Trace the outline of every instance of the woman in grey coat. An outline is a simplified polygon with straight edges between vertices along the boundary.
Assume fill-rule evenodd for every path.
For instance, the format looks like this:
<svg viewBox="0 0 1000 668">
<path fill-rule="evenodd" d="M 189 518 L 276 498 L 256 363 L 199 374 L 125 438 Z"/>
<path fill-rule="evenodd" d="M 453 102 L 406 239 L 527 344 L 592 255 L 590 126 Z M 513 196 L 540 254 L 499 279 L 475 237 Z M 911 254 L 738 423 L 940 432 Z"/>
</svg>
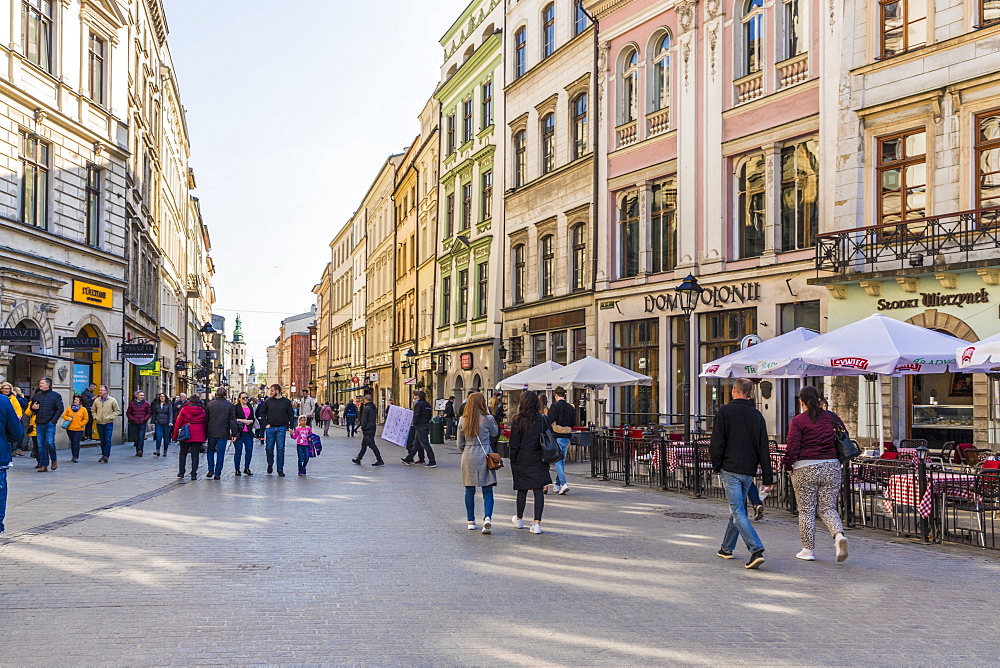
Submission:
<svg viewBox="0 0 1000 668">
<path fill-rule="evenodd" d="M 484 501 L 484 520 L 482 532 L 490 535 L 492 526 L 491 518 L 494 505 L 493 488 L 497 483 L 496 472 L 488 469 L 486 453 L 491 451 L 491 439 L 498 434 L 498 427 L 493 417 L 488 413 L 485 399 L 482 393 L 476 392 L 469 395 L 458 423 L 457 445 L 462 452 L 461 467 L 463 482 L 466 490 L 465 499 L 469 530 L 476 530 L 475 515 L 475 506 L 476 486 L 481 487 Z"/>
</svg>

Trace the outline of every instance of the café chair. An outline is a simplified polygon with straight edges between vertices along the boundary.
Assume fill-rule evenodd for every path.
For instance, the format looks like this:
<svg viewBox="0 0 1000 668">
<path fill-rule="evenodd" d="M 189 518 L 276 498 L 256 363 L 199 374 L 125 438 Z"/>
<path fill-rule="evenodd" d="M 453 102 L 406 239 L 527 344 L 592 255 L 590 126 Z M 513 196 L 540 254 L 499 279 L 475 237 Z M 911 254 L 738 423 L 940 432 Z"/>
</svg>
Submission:
<svg viewBox="0 0 1000 668">
<path fill-rule="evenodd" d="M 987 469 L 976 474 L 974 486 L 975 498 L 955 505 L 956 509 L 967 510 L 976 516 L 977 524 L 977 529 L 970 529 L 971 532 L 980 534 L 980 544 L 985 550 L 986 546 L 986 537 L 985 514 L 989 512 L 995 513 L 1000 510 L 1000 469 Z"/>
<path fill-rule="evenodd" d="M 964 451 L 965 462 L 966 466 L 977 470 L 985 460 L 993 454 L 991 450 L 985 449 L 969 448 Z"/>
<path fill-rule="evenodd" d="M 934 457 L 931 459 L 942 464 L 948 464 L 952 463 L 952 459 L 955 446 L 955 441 L 948 441 L 942 446 L 941 455 L 938 457 Z"/>
</svg>

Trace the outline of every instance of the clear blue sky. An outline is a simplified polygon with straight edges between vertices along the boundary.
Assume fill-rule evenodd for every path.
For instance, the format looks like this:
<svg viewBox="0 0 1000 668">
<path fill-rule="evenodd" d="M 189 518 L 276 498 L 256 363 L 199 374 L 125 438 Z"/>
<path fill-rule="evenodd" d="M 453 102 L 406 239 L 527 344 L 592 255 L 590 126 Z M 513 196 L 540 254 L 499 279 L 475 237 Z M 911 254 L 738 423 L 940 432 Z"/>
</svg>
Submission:
<svg viewBox="0 0 1000 668">
<path fill-rule="evenodd" d="M 468 4 L 466 0 L 299 0 L 164 0 L 170 32 L 169 39 L 191 136 L 192 156 L 204 218 L 211 232 L 215 264 L 216 312 L 226 317 L 228 335 L 240 311 L 249 353 L 260 372 L 266 369 L 265 347 L 274 341 L 282 316 L 309 310 L 312 292 L 329 257 L 328 243 L 354 211 L 388 154 L 402 151 L 419 132 L 418 115 L 437 84 L 443 55 L 438 40 Z"/>
</svg>

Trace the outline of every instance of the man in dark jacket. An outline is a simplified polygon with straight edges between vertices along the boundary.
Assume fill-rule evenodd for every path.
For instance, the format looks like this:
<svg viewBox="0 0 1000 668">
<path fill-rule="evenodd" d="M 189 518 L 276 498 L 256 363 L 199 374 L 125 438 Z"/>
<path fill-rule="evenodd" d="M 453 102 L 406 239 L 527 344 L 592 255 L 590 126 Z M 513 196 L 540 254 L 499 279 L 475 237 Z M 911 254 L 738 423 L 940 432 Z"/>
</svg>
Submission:
<svg viewBox="0 0 1000 668">
<path fill-rule="evenodd" d="M 566 389 L 558 385 L 553 392 L 555 400 L 549 408 L 547 414 L 556 437 L 556 441 L 564 458 L 555 464 L 556 475 L 555 492 L 561 495 L 565 495 L 569 489 L 565 476 L 565 461 L 570 443 L 570 435 L 575 424 L 574 410 L 566 400 Z"/>
<path fill-rule="evenodd" d="M 412 405 L 413 418 L 411 434 L 411 438 L 408 444 L 408 455 L 401 460 L 408 465 L 414 462 L 413 457 L 419 453 L 421 461 L 426 454 L 427 459 L 425 466 L 429 468 L 436 467 L 435 455 L 429 441 L 430 422 L 432 415 L 432 408 L 426 400 L 426 394 L 423 390 L 413 391 L 414 401 Z"/>
<path fill-rule="evenodd" d="M 130 401 L 125 413 L 129 424 L 129 435 L 135 446 L 137 457 L 143 457 L 144 442 L 146 435 L 148 423 L 152 415 L 152 407 L 145 399 L 145 394 L 141 390 L 134 393 L 134 399 Z"/>
<path fill-rule="evenodd" d="M 351 461 L 360 466 L 366 452 L 370 447 L 377 460 L 372 466 L 383 466 L 384 462 L 375 441 L 375 436 L 377 421 L 377 410 L 372 400 L 371 394 L 364 396 L 361 412 L 360 427 L 363 436 L 361 449 L 357 457 Z"/>
<path fill-rule="evenodd" d="M 750 521 L 746 507 L 747 497 L 758 468 L 762 471 L 764 487 L 762 491 L 769 491 L 773 483 L 773 470 L 769 454 L 767 427 L 764 419 L 751 400 L 754 386 L 749 379 L 739 378 L 734 381 L 732 392 L 732 401 L 720 409 L 714 420 L 710 449 L 713 470 L 720 475 L 730 507 L 731 513 L 723 541 L 718 556 L 731 560 L 738 537 L 742 537 L 752 556 L 744 567 L 754 570 L 764 563 L 764 547 Z"/>
<path fill-rule="evenodd" d="M 227 390 L 223 388 L 218 388 L 213 399 L 208 402 L 205 409 L 205 418 L 207 442 L 206 452 L 208 461 L 207 476 L 220 481 L 223 462 L 229 441 L 238 435 L 238 426 L 236 420 L 235 406 L 227 398 Z"/>
<path fill-rule="evenodd" d="M 4 525 L 7 497 L 7 471 L 10 466 L 12 457 L 12 448 L 20 444 L 23 438 L 24 430 L 20 419 L 9 401 L 0 401 L 0 534 L 4 533 Z"/>
<path fill-rule="evenodd" d="M 265 400 L 260 409 L 259 420 L 264 424 L 265 450 L 268 464 L 266 473 L 270 474 L 274 472 L 275 456 L 275 448 L 277 448 L 277 473 L 279 477 L 285 477 L 283 471 L 286 434 L 295 427 L 294 411 L 290 400 L 282 396 L 282 387 L 276 383 L 269 388 L 270 397 Z"/>
<path fill-rule="evenodd" d="M 358 408 L 360 401 L 356 402 L 348 401 L 344 408 L 344 412 L 347 434 L 348 437 L 352 437 L 357 431 L 356 421 L 359 413 Z"/>
<path fill-rule="evenodd" d="M 90 383 L 86 389 L 82 391 L 80 395 L 82 399 L 82 405 L 87 411 L 88 419 L 83 436 L 83 440 L 91 440 L 95 438 L 94 427 L 94 421 L 93 414 L 91 410 L 95 399 L 98 387 L 95 383 Z"/>
<path fill-rule="evenodd" d="M 444 417 L 446 429 L 446 438 L 451 439 L 456 437 L 455 422 L 456 416 L 454 402 L 454 396 L 449 396 L 444 408 Z"/>
<path fill-rule="evenodd" d="M 47 377 L 39 381 L 38 391 L 34 394 L 31 400 L 31 407 L 36 423 L 36 433 L 39 457 L 37 471 L 42 472 L 48 471 L 50 458 L 53 471 L 57 469 L 57 455 L 54 441 L 56 428 L 64 411 L 63 401 L 59 393 L 51 389 L 52 379 Z"/>
</svg>

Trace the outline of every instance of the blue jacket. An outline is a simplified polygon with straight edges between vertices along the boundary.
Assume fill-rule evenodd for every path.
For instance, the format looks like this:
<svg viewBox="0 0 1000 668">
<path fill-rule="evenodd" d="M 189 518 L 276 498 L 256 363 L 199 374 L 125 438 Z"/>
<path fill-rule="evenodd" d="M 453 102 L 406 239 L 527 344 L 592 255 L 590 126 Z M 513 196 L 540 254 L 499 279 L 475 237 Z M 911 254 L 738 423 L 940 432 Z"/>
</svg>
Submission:
<svg viewBox="0 0 1000 668">
<path fill-rule="evenodd" d="M 23 426 L 21 422 L 9 401 L 0 402 L 0 468 L 8 468 L 11 462 L 12 452 L 12 444 L 16 444 L 22 441 L 24 433 Z"/>
<path fill-rule="evenodd" d="M 343 410 L 345 417 L 356 417 L 358 413 L 357 405 L 353 402 L 348 402 L 345 406 Z"/>
</svg>

